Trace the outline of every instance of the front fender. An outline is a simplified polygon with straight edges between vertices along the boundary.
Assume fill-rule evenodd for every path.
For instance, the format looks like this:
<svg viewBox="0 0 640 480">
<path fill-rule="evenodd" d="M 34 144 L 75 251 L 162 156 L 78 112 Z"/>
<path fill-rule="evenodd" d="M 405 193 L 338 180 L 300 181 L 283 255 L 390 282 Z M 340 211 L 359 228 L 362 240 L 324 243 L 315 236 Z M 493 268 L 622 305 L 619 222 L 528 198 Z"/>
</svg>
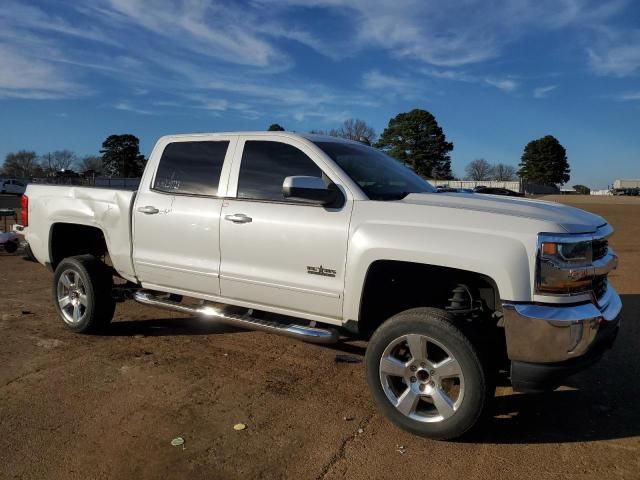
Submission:
<svg viewBox="0 0 640 480">
<path fill-rule="evenodd" d="M 534 263 L 530 259 L 535 258 L 530 251 L 536 245 L 531 245 L 516 236 L 492 234 L 485 231 L 462 231 L 455 229 L 417 225 L 396 225 L 367 223 L 352 232 L 346 270 L 344 319 L 358 319 L 361 300 L 368 270 L 374 262 L 380 260 L 401 261 L 459 269 L 485 275 L 494 281 L 502 298 L 527 300 L 531 298 Z"/>
</svg>

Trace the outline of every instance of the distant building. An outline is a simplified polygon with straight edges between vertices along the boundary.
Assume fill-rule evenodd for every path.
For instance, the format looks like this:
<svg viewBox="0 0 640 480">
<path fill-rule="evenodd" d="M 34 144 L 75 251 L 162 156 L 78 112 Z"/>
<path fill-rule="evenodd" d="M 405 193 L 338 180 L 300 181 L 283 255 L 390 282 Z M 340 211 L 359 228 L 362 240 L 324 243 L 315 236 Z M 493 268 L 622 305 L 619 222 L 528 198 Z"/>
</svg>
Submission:
<svg viewBox="0 0 640 480">
<path fill-rule="evenodd" d="M 640 179 L 616 179 L 613 186 L 614 190 L 635 189 L 640 188 Z"/>
<path fill-rule="evenodd" d="M 636 196 L 640 195 L 640 179 L 618 179 L 614 181 L 613 189 L 612 190 L 615 195 L 619 195 Z"/>
</svg>

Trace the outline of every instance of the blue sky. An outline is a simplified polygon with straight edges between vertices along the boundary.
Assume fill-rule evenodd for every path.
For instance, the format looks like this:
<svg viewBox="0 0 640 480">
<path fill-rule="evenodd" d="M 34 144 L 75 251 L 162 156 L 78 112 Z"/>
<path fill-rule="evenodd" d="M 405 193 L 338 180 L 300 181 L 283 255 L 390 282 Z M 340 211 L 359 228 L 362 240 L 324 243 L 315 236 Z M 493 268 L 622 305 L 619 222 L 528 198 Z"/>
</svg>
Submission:
<svg viewBox="0 0 640 480">
<path fill-rule="evenodd" d="M 465 165 L 476 157 L 516 165 L 527 141 L 548 134 L 556 136 L 567 149 L 572 171 L 571 185 L 578 183 L 604 188 L 616 178 L 640 178 L 640 2 L 629 0 L 464 0 L 447 2 L 426 0 L 262 0 L 227 2 L 208 0 L 3 0 L 0 9 L 0 158 L 17 149 L 32 149 L 40 153 L 67 147 L 81 154 L 97 153 L 104 138 L 111 133 L 132 133 L 140 137 L 143 153 L 148 154 L 158 136 L 170 133 L 233 130 L 263 130 L 275 121 L 296 132 L 335 127 L 348 117 L 363 118 L 380 133 L 393 115 L 418 107 L 432 112 L 455 147 L 452 153 L 454 174 L 463 175 Z"/>
</svg>

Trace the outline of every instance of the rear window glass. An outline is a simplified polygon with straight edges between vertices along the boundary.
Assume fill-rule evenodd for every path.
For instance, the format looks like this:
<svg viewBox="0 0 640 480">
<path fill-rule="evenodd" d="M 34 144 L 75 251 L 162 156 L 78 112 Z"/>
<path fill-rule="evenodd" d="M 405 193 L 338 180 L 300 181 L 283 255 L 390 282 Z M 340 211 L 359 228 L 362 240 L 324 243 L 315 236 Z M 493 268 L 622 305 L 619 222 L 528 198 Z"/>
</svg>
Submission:
<svg viewBox="0 0 640 480">
<path fill-rule="evenodd" d="M 159 163 L 154 182 L 153 189 L 169 193 L 213 196 L 217 194 L 219 181 L 223 163 L 230 141 L 195 141 L 193 142 L 177 142 L 171 143 L 166 146 Z"/>
</svg>

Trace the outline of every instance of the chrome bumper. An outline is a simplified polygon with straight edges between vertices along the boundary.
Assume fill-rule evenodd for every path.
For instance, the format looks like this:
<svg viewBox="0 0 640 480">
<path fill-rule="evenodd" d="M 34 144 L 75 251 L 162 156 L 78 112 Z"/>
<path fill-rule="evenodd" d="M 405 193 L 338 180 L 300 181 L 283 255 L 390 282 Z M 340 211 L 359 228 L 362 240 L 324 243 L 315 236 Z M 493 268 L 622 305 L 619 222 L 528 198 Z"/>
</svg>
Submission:
<svg viewBox="0 0 640 480">
<path fill-rule="evenodd" d="M 614 288 L 609 285 L 605 294 L 597 301 L 576 305 L 564 306 L 560 304 L 526 304 L 503 302 L 504 323 L 508 357 L 513 361 L 536 363 L 552 363 L 565 361 L 587 354 L 596 340 L 597 332 L 610 324 L 617 323 L 622 307 L 621 300 Z"/>
</svg>

